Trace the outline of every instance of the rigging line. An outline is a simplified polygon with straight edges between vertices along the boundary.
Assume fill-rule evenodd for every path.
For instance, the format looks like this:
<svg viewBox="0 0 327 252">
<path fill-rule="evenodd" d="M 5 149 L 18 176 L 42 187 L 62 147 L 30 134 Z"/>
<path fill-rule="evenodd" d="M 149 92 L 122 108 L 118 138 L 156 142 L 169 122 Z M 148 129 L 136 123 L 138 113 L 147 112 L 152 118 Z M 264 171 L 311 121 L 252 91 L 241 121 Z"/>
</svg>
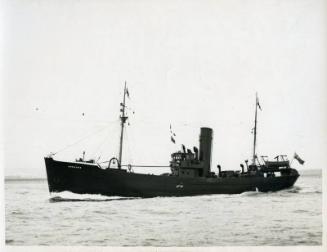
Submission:
<svg viewBox="0 0 327 252">
<path fill-rule="evenodd" d="M 139 165 L 125 164 L 120 166 L 125 167 L 129 167 L 127 166 L 136 167 L 164 167 L 166 168 L 171 166 L 164 165 L 166 166 L 158 165 Z M 104 161 L 97 164 L 109 163 L 109 161 Z"/>
<path fill-rule="evenodd" d="M 129 165 L 132 167 L 171 167 L 169 166 L 165 165 L 167 166 L 153 165 Z M 130 166 L 128 165 L 121 165 L 124 166 Z"/>
<path fill-rule="evenodd" d="M 65 147 L 54 153 L 52 153 L 53 156 L 60 152 L 61 152 L 79 143 L 83 141 L 91 136 L 92 136 L 108 128 L 110 126 L 106 125 L 107 126 L 103 127 L 100 129 L 96 131 L 91 133 L 84 137 L 73 143 L 68 145 Z"/>
<path fill-rule="evenodd" d="M 98 161 L 104 159 L 101 157 L 106 156 L 107 158 L 109 149 L 103 148 L 104 145 L 109 143 L 111 144 L 110 151 L 111 153 L 115 153 L 117 151 L 116 148 L 112 149 L 112 146 L 116 146 L 117 145 L 119 141 L 117 137 L 119 134 L 119 124 L 117 119 L 117 124 L 112 129 L 112 135 L 109 131 L 106 138 L 106 141 L 104 141 L 104 144 L 99 148 L 98 153 L 94 153 L 94 155 L 98 154 Z M 115 156 L 116 156 L 116 154 L 112 155 Z M 112 137 L 113 135 L 114 137 Z"/>
<path fill-rule="evenodd" d="M 140 119 L 138 119 L 134 121 L 134 123 L 149 124 L 156 125 L 160 125 L 164 126 L 167 125 L 167 122 L 155 121 Z M 201 123 L 193 122 L 178 122 L 174 121 L 172 124 L 175 126 L 176 125 L 180 126 L 197 127 L 198 123 L 199 124 Z"/>
<path fill-rule="evenodd" d="M 291 166 L 294 160 L 294 156 L 290 163 L 290 167 Z"/>
<path fill-rule="evenodd" d="M 20 118 L 36 120 L 43 120 L 47 121 L 52 120 L 57 121 L 59 120 L 63 122 L 75 122 L 79 123 L 83 121 L 86 122 L 95 122 L 103 124 L 110 124 L 117 123 L 117 120 L 110 120 L 112 121 L 106 120 L 90 119 L 82 118 L 70 119 L 64 118 L 60 116 L 52 116 L 47 117 L 43 116 L 37 117 L 34 115 L 18 115 Z"/>
<path fill-rule="evenodd" d="M 130 136 L 132 135 L 130 134 L 131 132 L 127 130 L 125 132 L 125 146 L 127 146 L 127 153 L 126 157 L 127 156 L 129 160 L 129 162 L 133 162 L 133 158 L 132 154 L 133 155 L 131 151 L 131 144 L 133 147 L 133 140 L 132 142 Z"/>
<path fill-rule="evenodd" d="M 100 150 L 102 146 L 106 143 L 109 137 L 110 136 L 109 131 L 108 131 L 105 137 L 104 138 L 104 139 L 93 152 L 90 156 L 94 158 L 95 160 L 97 157 L 97 156 L 101 157 L 101 154 L 100 156 L 98 155 L 97 155 L 99 150 Z"/>
</svg>

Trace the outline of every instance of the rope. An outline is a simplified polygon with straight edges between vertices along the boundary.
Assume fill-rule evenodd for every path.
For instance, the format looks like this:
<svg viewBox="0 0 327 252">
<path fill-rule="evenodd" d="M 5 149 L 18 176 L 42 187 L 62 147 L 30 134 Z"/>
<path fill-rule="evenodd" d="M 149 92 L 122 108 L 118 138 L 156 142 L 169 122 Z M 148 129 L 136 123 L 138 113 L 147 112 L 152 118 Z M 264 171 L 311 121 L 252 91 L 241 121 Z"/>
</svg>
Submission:
<svg viewBox="0 0 327 252">
<path fill-rule="evenodd" d="M 294 156 L 290 163 L 290 168 L 294 160 Z"/>
<path fill-rule="evenodd" d="M 70 144 L 54 153 L 51 153 L 53 156 L 77 144 L 94 135 L 104 130 L 105 128 L 106 130 L 109 126 L 107 124 L 106 126 L 96 131 L 91 133 L 75 142 L 71 144 Z"/>
<path fill-rule="evenodd" d="M 165 165 L 167 166 L 155 165 L 134 165 L 128 164 L 126 165 L 120 165 L 123 167 L 129 167 L 127 166 L 136 167 L 151 167 L 149 168 L 154 167 L 164 167 L 166 168 L 171 166 L 169 166 Z M 110 161 L 102 161 L 104 162 L 100 162 L 99 164 L 107 163 Z"/>
<path fill-rule="evenodd" d="M 152 165 L 130 165 L 133 167 L 169 167 L 171 166 L 166 166 Z M 121 165 L 124 166 L 129 166 L 127 165 Z"/>
<path fill-rule="evenodd" d="M 22 115 L 19 117 L 25 119 L 38 120 L 42 120 L 47 121 L 51 120 L 56 121 L 73 122 L 80 123 L 83 121 L 84 122 L 89 122 L 105 124 L 110 124 L 117 123 L 117 120 L 101 120 L 88 118 L 82 117 L 83 118 L 70 119 L 64 118 L 60 116 L 56 116 L 52 115 L 51 116 L 47 115 L 46 116 L 42 115 L 38 117 L 37 117 L 34 115 Z"/>
<path fill-rule="evenodd" d="M 108 131 L 104 138 L 102 139 L 104 139 L 97 147 L 90 156 L 95 158 L 94 159 L 94 160 L 98 158 L 98 160 L 99 160 L 102 154 L 102 150 L 101 149 L 103 146 L 108 140 L 110 136 L 109 131 Z M 96 155 L 99 154 L 101 155 Z"/>
</svg>

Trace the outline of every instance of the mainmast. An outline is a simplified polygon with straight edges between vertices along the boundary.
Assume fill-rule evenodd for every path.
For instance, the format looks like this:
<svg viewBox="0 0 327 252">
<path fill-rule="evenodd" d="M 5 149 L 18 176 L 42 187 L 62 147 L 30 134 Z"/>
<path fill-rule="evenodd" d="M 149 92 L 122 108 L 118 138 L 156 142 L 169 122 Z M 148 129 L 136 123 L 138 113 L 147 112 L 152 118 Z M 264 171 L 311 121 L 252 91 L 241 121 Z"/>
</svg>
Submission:
<svg viewBox="0 0 327 252">
<path fill-rule="evenodd" d="M 259 105 L 257 93 L 256 94 L 255 111 L 255 119 L 254 132 L 254 136 L 253 151 L 252 164 L 255 165 L 256 155 L 256 142 L 257 126 L 257 108 Z"/>
<path fill-rule="evenodd" d="M 123 138 L 124 129 L 124 125 L 126 121 L 128 118 L 125 114 L 125 103 L 126 93 L 128 96 L 128 91 L 126 86 L 126 82 L 125 80 L 124 93 L 123 97 L 123 101 L 124 102 L 120 103 L 121 108 L 120 110 L 121 114 L 120 118 L 121 122 L 121 133 L 120 140 L 119 153 L 119 157 L 118 161 L 119 161 L 118 167 L 119 169 L 121 168 L 122 156 Z"/>
</svg>

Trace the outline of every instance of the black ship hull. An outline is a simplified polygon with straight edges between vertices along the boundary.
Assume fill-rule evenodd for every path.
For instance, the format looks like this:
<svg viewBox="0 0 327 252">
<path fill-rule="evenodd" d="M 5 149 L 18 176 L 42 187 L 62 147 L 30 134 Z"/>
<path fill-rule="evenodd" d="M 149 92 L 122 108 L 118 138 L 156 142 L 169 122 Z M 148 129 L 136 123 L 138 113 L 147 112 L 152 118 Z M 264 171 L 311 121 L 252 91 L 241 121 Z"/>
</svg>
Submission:
<svg viewBox="0 0 327 252">
<path fill-rule="evenodd" d="M 255 175 L 247 175 L 236 177 L 206 177 L 188 178 L 175 176 L 153 175 L 141 174 L 128 172 L 123 169 L 103 169 L 94 164 L 56 161 L 51 158 L 45 158 L 48 183 L 50 192 L 56 192 L 69 191 L 80 194 L 99 194 L 109 196 L 144 197 L 171 196 L 187 196 L 211 194 L 237 194 L 249 191 L 259 191 L 264 192 L 281 190 L 293 186 L 299 176 L 296 170 L 292 169 L 286 174 L 277 177 L 267 177 Z"/>
</svg>

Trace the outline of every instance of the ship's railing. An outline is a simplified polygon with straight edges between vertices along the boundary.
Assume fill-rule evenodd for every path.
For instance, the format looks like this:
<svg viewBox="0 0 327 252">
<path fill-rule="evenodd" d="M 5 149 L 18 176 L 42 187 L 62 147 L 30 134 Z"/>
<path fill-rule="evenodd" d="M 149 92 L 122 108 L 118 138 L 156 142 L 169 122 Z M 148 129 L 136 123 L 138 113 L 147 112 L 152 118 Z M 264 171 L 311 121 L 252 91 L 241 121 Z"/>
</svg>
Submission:
<svg viewBox="0 0 327 252">
<path fill-rule="evenodd" d="M 265 161 L 265 166 L 273 168 L 284 167 L 288 167 L 290 166 L 290 162 L 288 160 L 286 161 Z"/>
</svg>

